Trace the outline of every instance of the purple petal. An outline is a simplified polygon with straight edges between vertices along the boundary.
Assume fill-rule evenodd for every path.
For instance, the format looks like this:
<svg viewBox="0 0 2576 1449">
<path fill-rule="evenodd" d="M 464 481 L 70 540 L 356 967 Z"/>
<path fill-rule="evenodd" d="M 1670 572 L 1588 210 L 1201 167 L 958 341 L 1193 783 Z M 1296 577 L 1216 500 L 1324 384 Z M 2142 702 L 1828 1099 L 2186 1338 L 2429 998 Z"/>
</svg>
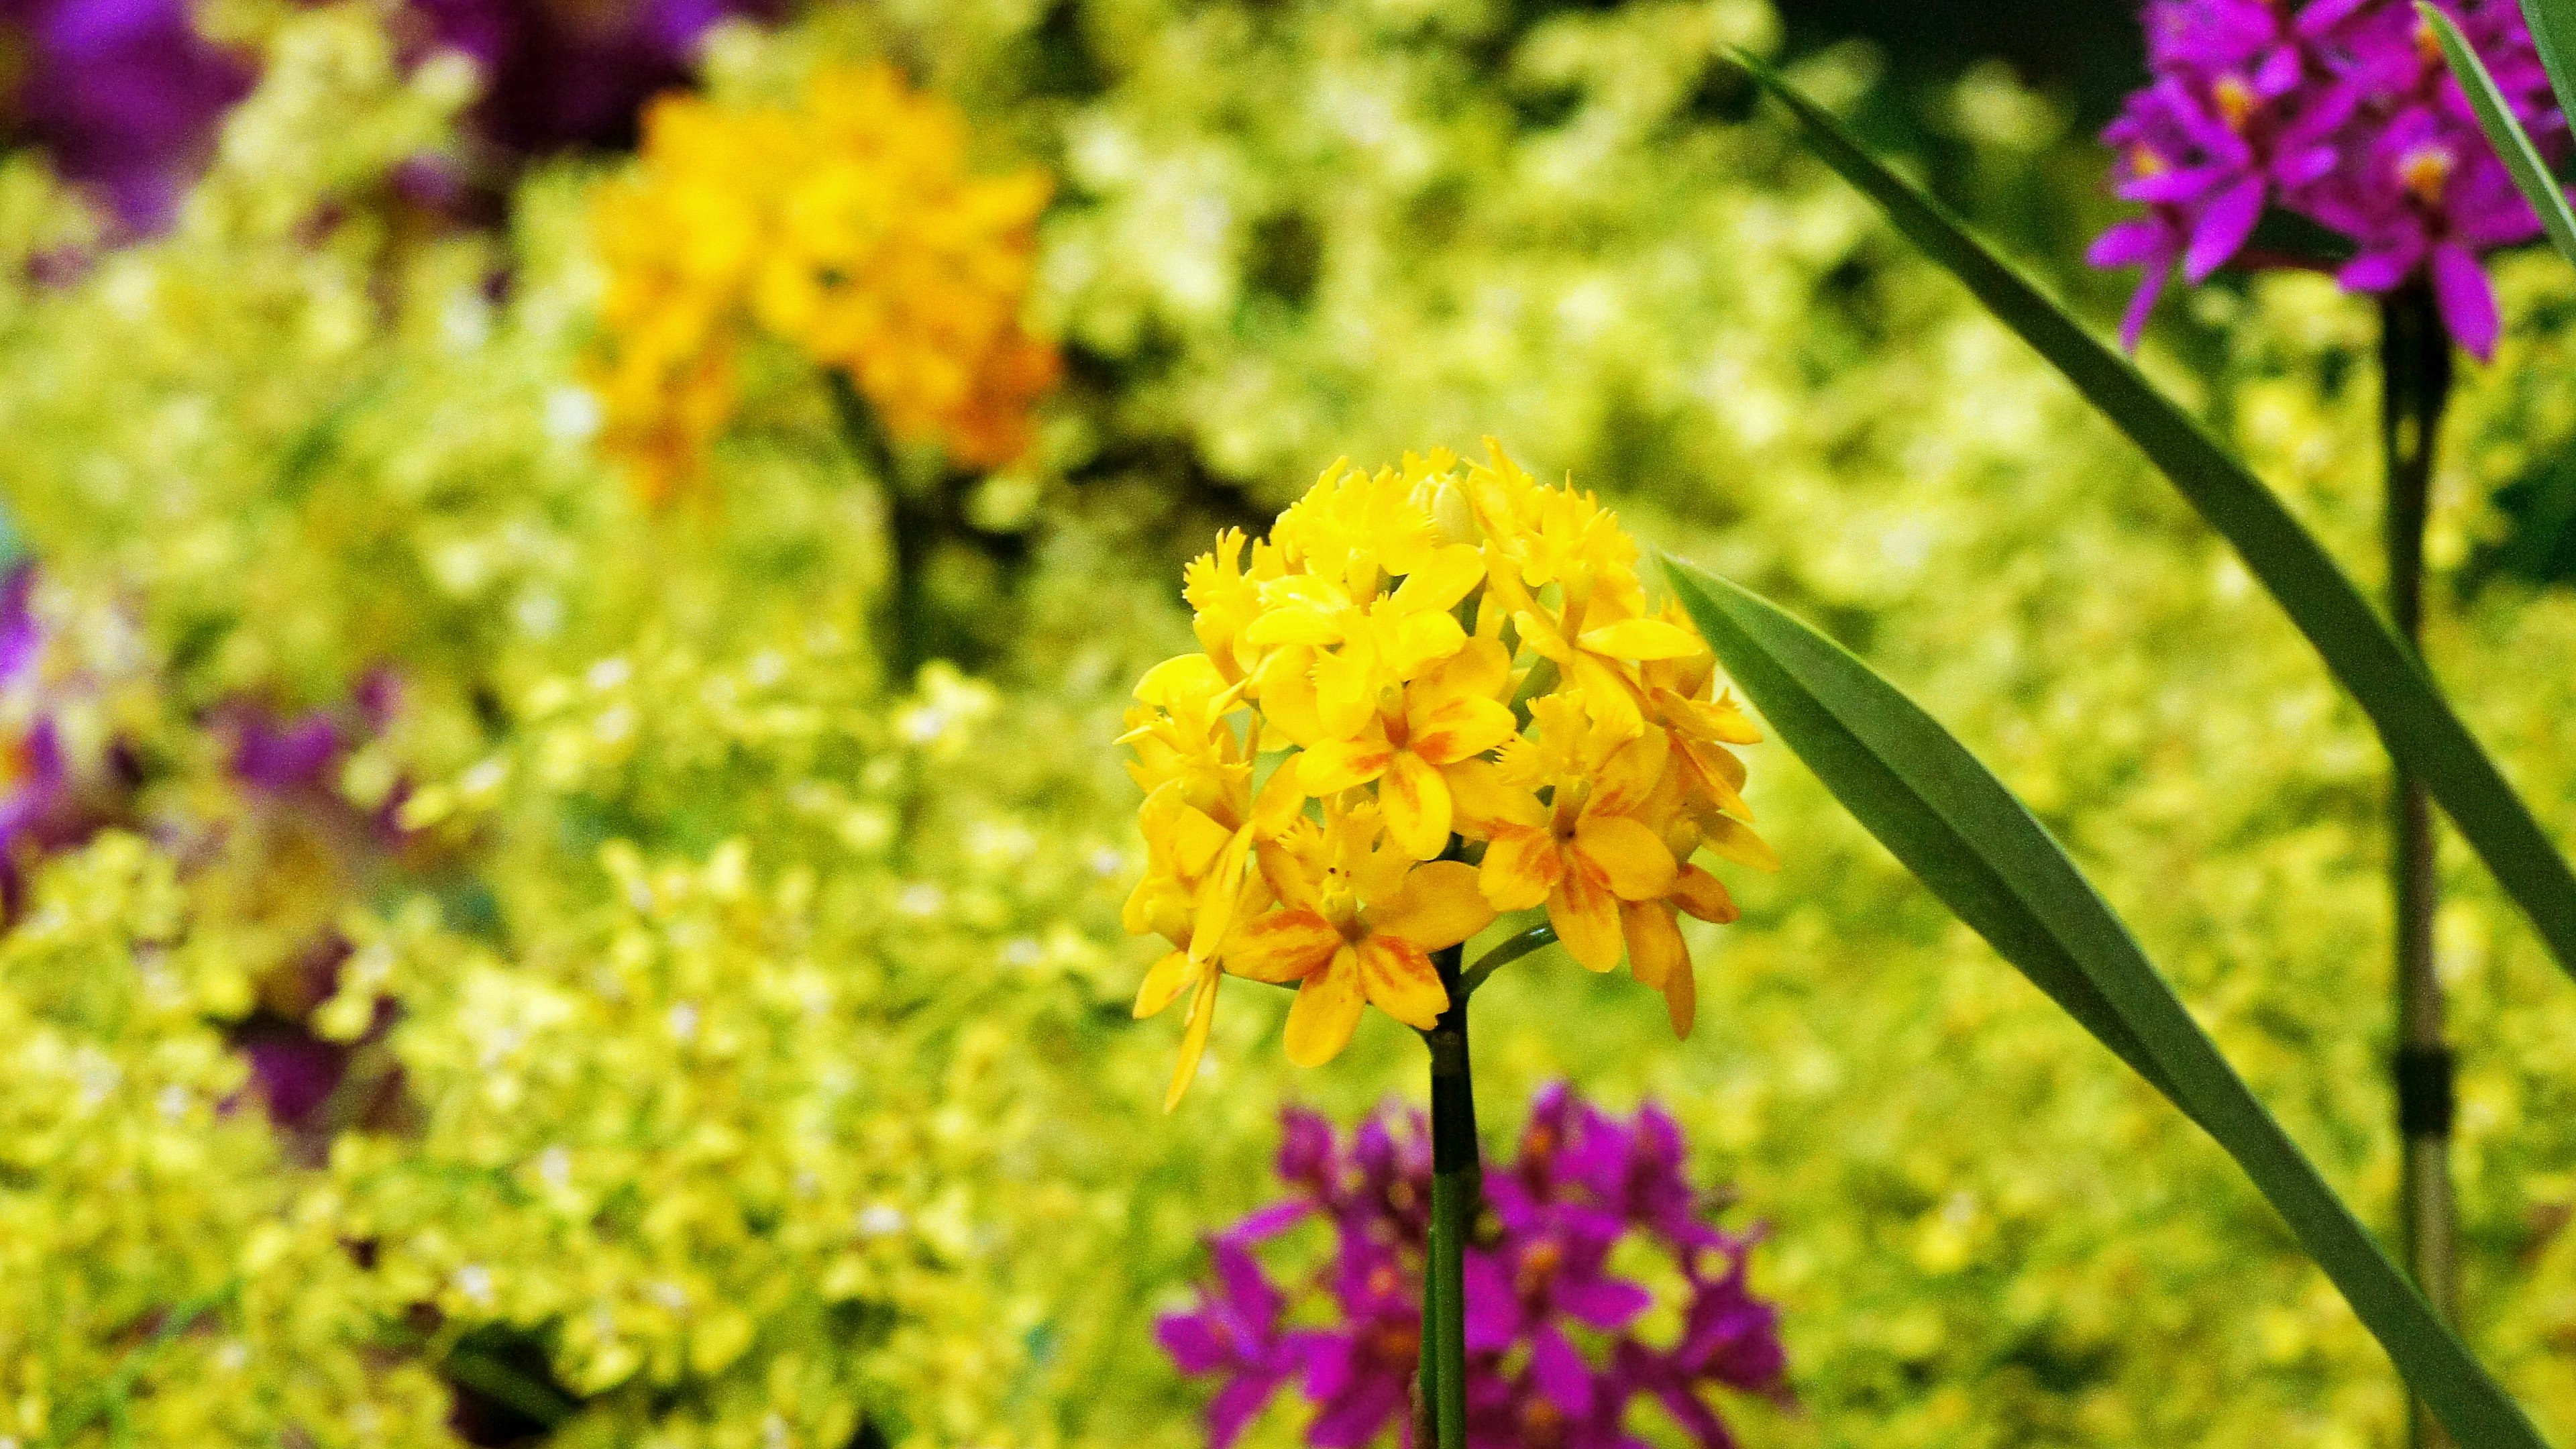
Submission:
<svg viewBox="0 0 2576 1449">
<path fill-rule="evenodd" d="M 1222 1234 L 1225 1240 L 1241 1244 L 1255 1243 L 1275 1236 L 1302 1221 L 1316 1211 L 1316 1206 L 1310 1199 L 1293 1199 L 1255 1211 Z"/>
<path fill-rule="evenodd" d="M 2193 231 L 2184 262 L 2185 277 L 2194 283 L 2203 280 L 2234 256 L 2252 232 L 2261 215 L 2268 187 L 2261 177 L 2247 177 L 2220 194 L 2203 213 Z"/>
<path fill-rule="evenodd" d="M 1558 1279 L 1551 1292 L 1556 1306 L 1579 1321 L 1606 1331 L 1621 1329 L 1653 1305 L 1652 1295 L 1639 1285 L 1619 1279 L 1605 1277 L 1582 1279 L 1567 1277 Z"/>
<path fill-rule="evenodd" d="M 2376 293 L 2392 290 L 2412 274 L 2423 255 L 2421 242 L 2406 238 L 2388 246 L 2360 252 L 2338 272 L 2338 282 L 2348 291 Z"/>
<path fill-rule="evenodd" d="M 1592 1412 L 1594 1385 L 1591 1370 L 1559 1329 L 1545 1324 L 1532 1333 L 1529 1369 L 1533 1381 L 1544 1396 L 1569 1418 L 1581 1418 Z"/>
<path fill-rule="evenodd" d="M 1156 1321 L 1155 1338 L 1182 1374 L 1193 1376 L 1214 1372 L 1233 1362 L 1231 1346 L 1220 1334 L 1211 1316 L 1203 1313 L 1165 1315 Z"/>
<path fill-rule="evenodd" d="M 1351 1393 L 1323 1406 L 1307 1429 L 1307 1443 L 1317 1449 L 1364 1449 L 1409 1406 L 1409 1380 L 1392 1376 L 1383 1376 L 1358 1384 Z"/>
<path fill-rule="evenodd" d="M 2486 275 L 2473 254 L 2458 244 L 2447 244 L 2433 250 L 2430 267 L 2437 306 L 2445 324 L 2458 343 L 2483 363 L 2490 359 L 2501 328 L 2496 302 Z"/>
<path fill-rule="evenodd" d="M 1282 1384 L 1276 1375 L 1249 1375 L 1230 1382 L 1213 1397 L 1207 1411 L 1211 1449 L 1228 1449 L 1249 1423 L 1269 1402 Z"/>
<path fill-rule="evenodd" d="M 2170 274 L 2165 267 L 2151 268 L 2143 275 L 2124 314 L 2120 333 L 2124 348 L 2131 352 L 2135 351 L 2146 324 Z"/>
</svg>

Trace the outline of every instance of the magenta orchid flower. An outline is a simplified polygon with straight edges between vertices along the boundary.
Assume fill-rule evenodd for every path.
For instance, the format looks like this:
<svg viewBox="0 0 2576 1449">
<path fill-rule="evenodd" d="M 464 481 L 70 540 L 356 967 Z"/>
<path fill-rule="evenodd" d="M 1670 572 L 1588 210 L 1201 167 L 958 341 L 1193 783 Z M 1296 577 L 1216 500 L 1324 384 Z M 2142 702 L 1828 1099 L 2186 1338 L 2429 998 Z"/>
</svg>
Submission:
<svg viewBox="0 0 2576 1449">
<path fill-rule="evenodd" d="M 2095 267 L 2140 269 L 2140 282 L 2123 319 L 2122 337 L 2132 348 L 2174 269 L 2195 283 L 2241 257 L 2268 207 L 2300 215 L 2352 240 L 2356 253 L 2337 278 L 2350 291 L 2381 294 L 2420 280 L 2430 286 L 2451 335 L 2481 359 L 2491 354 L 2499 325 L 2480 257 L 2538 235 L 2539 221 L 2515 190 L 2410 0 L 2154 0 L 2145 13 L 2152 81 L 2132 96 L 2102 138 L 2116 153 L 2113 191 L 2146 211 L 2107 230 L 2087 255 Z M 2515 0 L 2440 0 L 2485 60 L 2517 116 L 2552 156 L 2564 150 L 2567 133 Z"/>
<path fill-rule="evenodd" d="M 1466 1252 L 1467 1442 L 1476 1449 L 1643 1449 L 1625 1427 L 1629 1407 L 1642 1396 L 1659 1401 L 1703 1449 L 1734 1442 L 1706 1394 L 1712 1385 L 1787 1401 L 1777 1310 L 1749 1292 L 1745 1272 L 1753 1238 L 1723 1232 L 1711 1220 L 1729 1199 L 1691 1187 L 1679 1125 L 1651 1104 L 1625 1120 L 1600 1111 L 1557 1084 L 1535 1099 L 1517 1160 L 1486 1175 L 1487 1228 Z M 1316 1408 L 1304 1432 L 1311 1449 L 1362 1449 L 1389 1436 L 1411 1445 L 1431 1169 L 1427 1129 L 1419 1113 L 1383 1113 L 1362 1123 L 1345 1145 L 1321 1117 L 1294 1108 L 1284 1114 L 1278 1173 L 1291 1192 L 1211 1240 L 1215 1271 L 1195 1310 L 1161 1319 L 1157 1335 L 1182 1373 L 1217 1380 L 1208 1420 L 1212 1442 L 1225 1449 L 1278 1393 L 1293 1384 Z M 1638 1243 L 1668 1255 L 1686 1287 L 1679 1340 L 1650 1348 L 1633 1330 L 1655 1305 L 1654 1293 L 1609 1268 Z M 1261 1272 L 1259 1246 L 1308 1222 L 1330 1225 L 1335 1252 L 1306 1284 L 1298 1318 L 1321 1326 L 1289 1329 L 1292 1295 Z"/>
</svg>

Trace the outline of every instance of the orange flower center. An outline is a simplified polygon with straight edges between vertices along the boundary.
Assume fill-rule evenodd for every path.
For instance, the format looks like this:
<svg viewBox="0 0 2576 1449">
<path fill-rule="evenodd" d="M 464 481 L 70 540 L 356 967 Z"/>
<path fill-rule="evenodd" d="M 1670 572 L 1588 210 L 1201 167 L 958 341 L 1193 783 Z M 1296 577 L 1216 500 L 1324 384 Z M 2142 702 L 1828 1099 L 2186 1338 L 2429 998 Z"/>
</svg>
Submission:
<svg viewBox="0 0 2576 1449">
<path fill-rule="evenodd" d="M 2434 143 L 2426 143 L 2410 149 L 2400 160 L 2398 170 L 2402 184 L 2426 206 L 2439 206 L 2457 163 L 2456 155 L 2447 147 Z"/>
<path fill-rule="evenodd" d="M 2241 132 L 2256 107 L 2256 97 L 2248 84 L 2241 77 L 2231 74 L 2220 77 L 2212 86 L 2212 97 L 2222 118 L 2231 130 Z"/>
</svg>

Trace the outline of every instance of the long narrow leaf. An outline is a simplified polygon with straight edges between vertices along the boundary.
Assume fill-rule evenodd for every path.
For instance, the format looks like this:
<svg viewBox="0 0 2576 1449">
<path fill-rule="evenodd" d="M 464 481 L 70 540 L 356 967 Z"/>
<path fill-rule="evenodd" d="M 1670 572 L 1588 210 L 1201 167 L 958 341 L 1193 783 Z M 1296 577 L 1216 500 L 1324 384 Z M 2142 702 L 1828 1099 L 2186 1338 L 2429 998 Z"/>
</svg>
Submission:
<svg viewBox="0 0 2576 1449">
<path fill-rule="evenodd" d="M 2532 923 L 2562 967 L 2576 976 L 2576 874 L 2439 691 L 2413 651 L 2401 643 L 2333 559 L 2259 480 L 2113 350 L 1970 234 L 1935 201 L 1872 157 L 1847 128 L 1757 58 L 1738 52 L 1737 61 L 1797 117 L 1811 150 L 1884 209 L 1904 234 L 1966 285 L 1992 312 L 2062 373 L 2092 405 L 2142 449 L 2214 528 L 2229 540 L 2375 725 L 2394 761 L 2426 787 Z"/>
<path fill-rule="evenodd" d="M 2450 16 L 2425 0 L 2418 0 L 2417 10 L 2437 36 L 2452 74 L 2469 100 L 2488 139 L 2507 166 L 2518 188 L 2540 217 L 2548 237 L 2561 256 L 2576 264 L 2576 212 L 2485 66 Z"/>
<path fill-rule="evenodd" d="M 2520 0 L 2520 5 L 2562 112 L 2576 117 L 2576 0 Z"/>
<path fill-rule="evenodd" d="M 1847 651 L 1757 596 L 1713 575 L 1667 561 L 1674 591 L 1724 666 L 1785 742 L 1857 819 L 1959 916 L 2214 1138 L 2237 1161 L 2386 1349 L 2407 1381 L 2460 1444 L 2490 1449 L 2540 1449 L 2542 1441 L 2518 1407 L 2480 1367 L 2246 1087 L 2075 865 L 2031 813 L 1938 723 Z"/>
</svg>

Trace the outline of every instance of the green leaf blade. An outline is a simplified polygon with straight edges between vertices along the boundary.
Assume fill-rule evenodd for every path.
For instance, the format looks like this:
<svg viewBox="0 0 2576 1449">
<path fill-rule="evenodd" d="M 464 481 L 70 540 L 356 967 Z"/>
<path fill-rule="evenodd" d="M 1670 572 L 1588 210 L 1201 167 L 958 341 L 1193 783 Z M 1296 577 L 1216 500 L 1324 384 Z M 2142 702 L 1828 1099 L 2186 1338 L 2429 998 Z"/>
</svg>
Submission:
<svg viewBox="0 0 2576 1449">
<path fill-rule="evenodd" d="M 2228 1151 L 2390 1354 L 2404 1378 L 2460 1443 L 2508 1449 L 2539 1449 L 2543 1441 L 2515 1403 L 2475 1361 L 2256 1099 L 2154 969 L 2116 916 L 2035 817 L 1936 721 L 1840 646 L 1750 592 L 1707 573 L 1666 561 L 1675 594 L 1731 676 L 1777 733 L 1868 830 L 1971 927 Z"/>
<path fill-rule="evenodd" d="M 2527 131 L 2515 116 L 2489 71 L 2450 16 L 2425 0 L 2418 0 L 2417 8 L 2425 23 L 2433 28 L 2453 76 L 2469 100 L 2481 127 L 2526 199 L 2540 217 L 2549 240 L 2563 258 L 2576 265 L 2576 215 Z"/>
<path fill-rule="evenodd" d="M 2562 112 L 2576 118 L 2576 0 L 2519 0 L 2522 11 Z"/>
<path fill-rule="evenodd" d="M 1846 127 L 1756 57 L 1737 51 L 1736 62 L 1796 117 L 1810 150 L 1876 203 L 1917 247 L 1951 273 L 2071 383 L 2093 407 L 2134 442 L 2237 552 L 2373 723 L 2394 761 L 2429 789 L 2475 852 L 2529 919 L 2561 967 L 2576 976 L 2576 872 L 2439 691 L 2427 671 L 2321 545 L 2268 489 L 2116 352 L 1970 234 L 1935 201 L 1870 155 Z M 2567 12 L 2576 0 L 2548 0 L 2552 7 Z"/>
</svg>

